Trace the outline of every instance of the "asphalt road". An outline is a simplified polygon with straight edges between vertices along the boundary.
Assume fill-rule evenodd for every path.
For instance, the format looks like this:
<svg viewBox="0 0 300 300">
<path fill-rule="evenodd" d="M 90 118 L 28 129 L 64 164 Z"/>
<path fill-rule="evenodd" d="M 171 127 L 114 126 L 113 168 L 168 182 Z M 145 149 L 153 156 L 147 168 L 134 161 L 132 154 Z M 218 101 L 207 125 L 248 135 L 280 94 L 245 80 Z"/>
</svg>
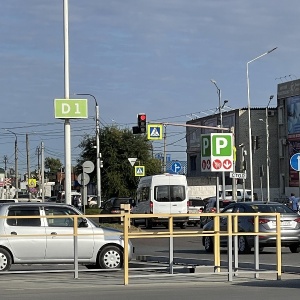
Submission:
<svg viewBox="0 0 300 300">
<path fill-rule="evenodd" d="M 32 300 L 37 299 L 49 300 L 58 299 L 70 299 L 74 300 L 83 298 L 96 299 L 128 299 L 132 300 L 139 299 L 147 300 L 160 299 L 237 299 L 249 300 L 258 299 L 284 299 L 288 296 L 289 300 L 299 298 L 300 276 L 300 271 L 282 273 L 282 279 L 278 281 L 274 273 L 260 273 L 258 278 L 254 278 L 254 274 L 240 274 L 229 283 L 227 274 L 204 274 L 199 272 L 189 273 L 185 266 L 178 265 L 174 276 L 169 275 L 167 271 L 163 269 L 168 265 L 161 263 L 141 262 L 134 259 L 130 264 L 129 285 L 124 286 L 124 274 L 123 270 L 111 272 L 89 271 L 83 267 L 79 267 L 79 278 L 75 279 L 72 270 L 72 266 L 43 265 L 33 266 L 13 266 L 12 271 L 36 270 L 42 273 L 0 273 L 0 294 L 1 300 L 12 299 Z M 202 245 L 200 237 L 194 238 L 174 238 L 174 260 L 195 260 L 199 262 L 213 265 L 213 254 L 207 254 Z M 143 256 L 168 258 L 169 238 L 156 238 L 132 239 L 133 244 L 136 248 L 135 258 Z M 283 248 L 282 256 L 283 268 L 287 270 L 287 266 L 300 266 L 300 254 L 291 254 L 288 249 Z M 260 263 L 271 266 L 276 264 L 275 248 L 266 248 L 264 253 L 260 255 Z M 254 253 L 247 255 L 239 255 L 239 261 L 245 263 L 253 263 Z M 222 250 L 221 260 L 227 262 L 226 250 Z M 189 227 L 184 230 L 198 230 L 198 228 Z M 163 228 L 158 228 L 153 231 L 163 230 Z M 53 272 L 59 268 L 61 272 Z"/>
</svg>

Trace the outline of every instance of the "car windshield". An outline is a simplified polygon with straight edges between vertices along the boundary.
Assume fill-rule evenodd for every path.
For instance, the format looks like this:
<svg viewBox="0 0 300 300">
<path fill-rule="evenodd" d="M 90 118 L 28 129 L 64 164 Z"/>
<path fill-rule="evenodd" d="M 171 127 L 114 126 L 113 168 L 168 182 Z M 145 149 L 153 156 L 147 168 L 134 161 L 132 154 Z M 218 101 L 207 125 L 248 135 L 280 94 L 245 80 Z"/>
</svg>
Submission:
<svg viewBox="0 0 300 300">
<path fill-rule="evenodd" d="M 293 213 L 295 212 L 288 207 L 284 205 L 280 204 L 272 204 L 256 205 L 254 204 L 250 206 L 255 212 L 268 213 Z"/>
<path fill-rule="evenodd" d="M 224 208 L 228 206 L 230 204 L 235 203 L 235 201 L 230 201 L 222 200 L 224 201 L 219 201 L 219 204 L 220 208 Z"/>
</svg>

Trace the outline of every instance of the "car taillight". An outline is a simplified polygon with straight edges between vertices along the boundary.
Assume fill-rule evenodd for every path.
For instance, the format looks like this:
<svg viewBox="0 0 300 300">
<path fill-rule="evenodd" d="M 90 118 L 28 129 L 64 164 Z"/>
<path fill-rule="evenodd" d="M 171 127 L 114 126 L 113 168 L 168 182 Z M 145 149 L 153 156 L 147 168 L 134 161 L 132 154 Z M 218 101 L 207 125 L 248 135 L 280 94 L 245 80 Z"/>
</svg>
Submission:
<svg viewBox="0 0 300 300">
<path fill-rule="evenodd" d="M 298 219 L 297 217 L 294 221 L 298 223 L 300 223 L 300 216 Z"/>
<path fill-rule="evenodd" d="M 259 218 L 259 224 L 265 224 L 269 222 L 271 221 L 268 219 L 263 218 Z M 250 221 L 248 222 L 252 222 L 250 223 L 254 224 L 254 219 L 252 218 L 248 220 Z"/>
<path fill-rule="evenodd" d="M 111 210 L 112 215 L 113 214 L 118 214 L 122 212 L 119 210 Z"/>
<path fill-rule="evenodd" d="M 153 202 L 151 200 L 149 206 L 150 204 L 150 213 L 153 213 Z"/>
<path fill-rule="evenodd" d="M 209 212 L 215 213 L 217 211 L 216 208 L 211 208 L 211 211 Z"/>
<path fill-rule="evenodd" d="M 202 213 L 203 211 L 203 209 L 199 209 L 199 213 Z"/>
<path fill-rule="evenodd" d="M 190 201 L 187 201 L 187 209 L 189 209 L 190 203 Z"/>
</svg>

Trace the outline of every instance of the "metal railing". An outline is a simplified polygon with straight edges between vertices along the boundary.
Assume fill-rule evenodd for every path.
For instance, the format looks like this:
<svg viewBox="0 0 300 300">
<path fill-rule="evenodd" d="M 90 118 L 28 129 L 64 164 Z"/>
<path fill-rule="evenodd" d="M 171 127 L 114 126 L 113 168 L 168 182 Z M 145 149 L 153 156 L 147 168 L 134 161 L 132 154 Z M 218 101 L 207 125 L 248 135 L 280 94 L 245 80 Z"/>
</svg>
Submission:
<svg viewBox="0 0 300 300">
<path fill-rule="evenodd" d="M 123 224 L 123 232 L 119 233 L 124 238 L 124 285 L 129 285 L 129 255 L 128 251 L 129 239 L 156 238 L 169 238 L 169 273 L 173 275 L 174 265 L 174 238 L 187 237 L 195 237 L 212 236 L 214 239 L 214 273 L 221 274 L 221 260 L 220 237 L 227 237 L 228 259 L 227 271 L 228 281 L 233 281 L 233 275 L 238 273 L 238 236 L 254 236 L 254 250 L 255 264 L 253 272 L 256 279 L 263 271 L 259 269 L 259 236 L 276 236 L 276 268 L 277 280 L 281 280 L 281 271 L 282 267 L 281 254 L 281 244 L 280 213 L 205 213 L 193 214 L 193 217 L 208 217 L 214 220 L 214 226 L 212 231 L 195 230 L 191 231 L 185 230 L 174 230 L 173 226 L 174 220 L 179 214 L 132 214 L 125 212 L 120 214 L 113 214 L 114 219 L 118 217 Z M 78 218 L 111 218 L 112 214 L 100 214 L 98 215 L 80 215 L 56 216 L 52 215 L 44 216 L 0 216 L 0 218 L 11 219 L 23 219 L 64 218 L 68 217 L 73 219 L 73 234 L 57 234 L 57 236 L 73 236 L 74 240 L 74 277 L 78 279 L 78 237 L 83 236 L 92 235 L 78 232 Z M 146 219 L 149 218 L 164 218 L 168 220 L 168 226 L 167 230 L 161 231 L 152 231 L 150 230 L 138 232 L 132 232 L 131 227 L 132 219 Z M 276 217 L 276 232 L 259 232 L 259 217 L 270 216 Z M 238 232 L 238 218 L 246 216 L 253 217 L 254 227 L 254 232 Z M 52 236 L 49 234 L 31 234 L 12 236 L 8 235 L 0 235 L 0 238 L 4 237 L 11 238 L 42 236 Z M 220 230 L 220 218 L 227 218 L 227 231 Z M 186 217 L 191 216 L 188 214 L 180 214 L 181 217 Z M 234 257 L 234 265 L 233 267 L 232 252 Z"/>
</svg>

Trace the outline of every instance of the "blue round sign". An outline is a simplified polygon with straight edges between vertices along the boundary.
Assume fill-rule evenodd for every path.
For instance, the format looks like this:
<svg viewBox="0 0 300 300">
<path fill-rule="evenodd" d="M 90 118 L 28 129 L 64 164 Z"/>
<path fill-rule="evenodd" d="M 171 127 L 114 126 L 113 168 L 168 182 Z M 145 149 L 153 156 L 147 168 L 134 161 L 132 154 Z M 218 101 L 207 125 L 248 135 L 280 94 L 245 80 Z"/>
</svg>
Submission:
<svg viewBox="0 0 300 300">
<path fill-rule="evenodd" d="M 179 173 L 181 171 L 182 167 L 180 163 L 181 162 L 173 162 L 171 166 L 171 170 L 175 173 Z"/>
<path fill-rule="evenodd" d="M 297 153 L 293 155 L 290 159 L 290 164 L 291 168 L 295 170 L 296 171 L 300 171 L 300 153 Z"/>
</svg>

